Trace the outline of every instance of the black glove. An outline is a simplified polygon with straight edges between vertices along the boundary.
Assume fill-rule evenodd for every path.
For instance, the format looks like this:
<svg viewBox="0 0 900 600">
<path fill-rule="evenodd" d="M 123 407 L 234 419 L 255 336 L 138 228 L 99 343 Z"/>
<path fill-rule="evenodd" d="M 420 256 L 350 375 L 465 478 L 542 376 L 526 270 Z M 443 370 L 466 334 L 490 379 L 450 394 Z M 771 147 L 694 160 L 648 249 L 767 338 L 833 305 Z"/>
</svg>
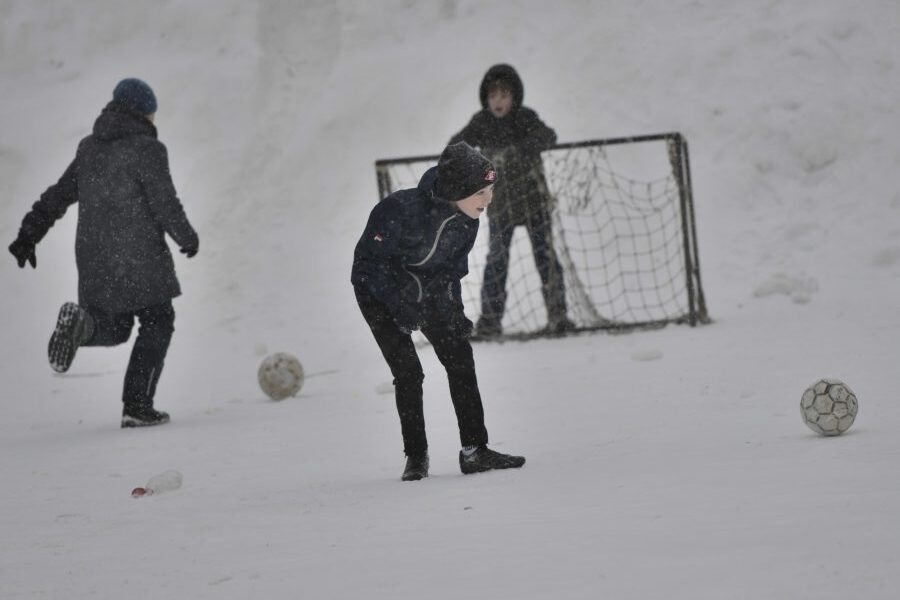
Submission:
<svg viewBox="0 0 900 600">
<path fill-rule="evenodd" d="M 191 258 L 195 256 L 198 252 L 199 248 L 199 241 L 197 241 L 184 246 L 180 248 L 180 252 L 186 255 L 187 258 Z"/>
<path fill-rule="evenodd" d="M 454 312 L 451 316 L 449 322 L 450 328 L 464 338 L 469 338 L 473 332 L 474 326 L 472 321 L 466 317 L 464 313 L 458 312 L 460 313 Z"/>
<path fill-rule="evenodd" d="M 397 311 L 393 316 L 395 323 L 400 331 L 408 335 L 419 328 L 419 310 L 417 306 L 411 303 L 401 302 Z"/>
<path fill-rule="evenodd" d="M 427 286 L 426 295 L 429 305 L 425 312 L 427 322 L 435 324 L 445 324 L 447 329 L 467 339 L 473 331 L 473 323 L 465 315 L 463 305 L 457 296 L 459 280 L 448 274 L 434 280 Z"/>
<path fill-rule="evenodd" d="M 16 259 L 20 268 L 24 268 L 27 261 L 31 264 L 32 268 L 36 268 L 36 263 L 35 244 L 27 240 L 18 237 L 9 247 L 9 250 Z"/>
</svg>

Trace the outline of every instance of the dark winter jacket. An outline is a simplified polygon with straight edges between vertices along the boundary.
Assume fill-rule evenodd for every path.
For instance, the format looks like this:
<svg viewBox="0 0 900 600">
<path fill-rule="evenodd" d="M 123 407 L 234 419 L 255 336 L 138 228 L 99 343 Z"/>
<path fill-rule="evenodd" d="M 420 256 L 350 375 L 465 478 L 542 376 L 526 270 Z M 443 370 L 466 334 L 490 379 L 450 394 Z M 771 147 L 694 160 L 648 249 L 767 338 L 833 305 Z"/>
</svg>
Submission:
<svg viewBox="0 0 900 600">
<path fill-rule="evenodd" d="M 463 309 L 460 281 L 468 272 L 468 254 L 475 242 L 479 221 L 459 212 L 454 204 L 437 198 L 433 193 L 437 168 L 431 168 L 422 177 L 417 188 L 398 191 L 385 198 L 372 210 L 364 231 L 355 249 L 351 281 L 357 293 L 383 303 L 402 327 L 411 330 L 429 321 L 441 321 L 463 327 L 467 322 Z"/>
<path fill-rule="evenodd" d="M 172 257 L 164 237 L 168 233 L 180 247 L 197 247 L 197 234 L 188 221 L 171 181 L 166 148 L 157 138 L 156 127 L 144 117 L 111 101 L 94 123 L 93 133 L 80 142 L 75 158 L 58 182 L 46 190 L 23 220 L 19 237 L 37 244 L 72 203 L 78 203 L 78 220 L 75 249 L 79 278 L 79 304 L 110 313 L 127 313 L 167 301 L 181 293 Z"/>
<path fill-rule="evenodd" d="M 523 105 L 524 87 L 516 71 L 510 65 L 495 65 L 485 74 L 480 87 L 480 98 L 483 109 L 474 115 L 466 127 L 452 137 L 449 143 L 464 141 L 477 148 L 494 164 L 500 176 L 494 190 L 493 201 L 488 210 L 489 217 L 511 225 L 524 223 L 529 215 L 537 211 L 546 211 L 552 201 L 547 186 L 540 153 L 554 145 L 557 140 L 555 131 L 543 123 L 535 111 Z M 512 91 L 514 108 L 503 118 L 496 118 L 488 107 L 488 93 L 490 85 L 497 81 L 503 81 Z"/>
</svg>

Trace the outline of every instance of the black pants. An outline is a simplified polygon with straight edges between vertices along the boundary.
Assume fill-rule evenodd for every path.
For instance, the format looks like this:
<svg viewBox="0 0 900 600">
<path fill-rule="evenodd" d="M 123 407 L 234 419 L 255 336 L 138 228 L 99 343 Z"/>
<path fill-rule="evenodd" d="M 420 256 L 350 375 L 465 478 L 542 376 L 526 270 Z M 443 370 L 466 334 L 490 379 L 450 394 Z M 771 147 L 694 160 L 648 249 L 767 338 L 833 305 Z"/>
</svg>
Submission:
<svg viewBox="0 0 900 600">
<path fill-rule="evenodd" d="M 524 224 L 530 239 L 537 269 L 542 283 L 542 292 L 550 325 L 557 323 L 566 318 L 566 304 L 563 272 L 552 243 L 552 225 L 549 209 L 530 213 Z M 504 219 L 489 219 L 489 247 L 482 288 L 482 312 L 479 323 L 497 326 L 502 322 L 507 297 L 506 286 L 509 263 L 510 247 L 516 224 L 508 222 Z"/>
<path fill-rule="evenodd" d="M 410 456 L 421 456 L 427 452 L 428 446 L 424 419 L 422 386 L 424 374 L 411 336 L 400 331 L 385 305 L 357 291 L 357 302 L 393 375 L 396 403 L 401 425 L 405 455 Z M 465 446 L 488 444 L 488 435 L 484 422 L 484 411 L 477 383 L 472 348 L 467 338 L 444 323 L 435 322 L 421 327 L 422 332 L 432 345 L 438 358 L 446 370 L 449 383 L 450 393 L 459 426 L 461 444 Z"/>
<path fill-rule="evenodd" d="M 84 346 L 114 346 L 124 343 L 129 339 L 136 317 L 140 324 L 137 338 L 133 347 L 125 377 L 123 393 L 123 403 L 130 407 L 152 407 L 156 389 L 174 329 L 175 314 L 171 301 L 162 303 L 130 313 L 109 314 L 89 307 L 85 308 L 94 320 L 94 332 L 92 338 Z"/>
</svg>

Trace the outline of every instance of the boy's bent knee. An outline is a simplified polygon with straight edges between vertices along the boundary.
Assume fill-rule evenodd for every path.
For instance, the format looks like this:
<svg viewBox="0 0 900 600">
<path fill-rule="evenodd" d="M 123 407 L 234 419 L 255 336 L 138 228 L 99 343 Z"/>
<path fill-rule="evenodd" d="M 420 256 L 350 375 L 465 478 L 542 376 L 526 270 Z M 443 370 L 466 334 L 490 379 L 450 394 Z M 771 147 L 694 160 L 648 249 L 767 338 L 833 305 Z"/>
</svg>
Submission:
<svg viewBox="0 0 900 600">
<path fill-rule="evenodd" d="M 151 328 L 157 331 L 170 333 L 174 331 L 175 312 L 170 302 L 150 307 L 141 312 L 138 316 L 142 328 Z"/>
<path fill-rule="evenodd" d="M 417 369 L 413 369 L 395 376 L 393 382 L 395 386 L 421 385 L 424 380 L 424 373 L 421 368 Z"/>
</svg>

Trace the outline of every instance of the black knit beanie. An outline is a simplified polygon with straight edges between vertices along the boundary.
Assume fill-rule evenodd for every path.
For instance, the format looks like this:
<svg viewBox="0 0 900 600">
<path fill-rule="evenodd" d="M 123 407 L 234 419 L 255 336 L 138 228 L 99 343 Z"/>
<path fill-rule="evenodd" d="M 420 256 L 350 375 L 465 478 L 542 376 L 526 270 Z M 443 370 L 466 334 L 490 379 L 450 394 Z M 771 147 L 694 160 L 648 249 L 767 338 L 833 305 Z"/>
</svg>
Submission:
<svg viewBox="0 0 900 600">
<path fill-rule="evenodd" d="M 136 78 L 127 78 L 120 81 L 115 88 L 113 92 L 113 99 L 123 105 L 130 109 L 145 115 L 154 114 L 157 110 L 157 101 L 153 91 L 148 84 L 141 80 Z"/>
<path fill-rule="evenodd" d="M 496 182 L 497 174 L 491 162 L 481 154 L 465 142 L 458 143 L 447 146 L 440 157 L 437 167 L 437 177 L 434 189 L 435 196 L 448 201 L 457 201 L 468 197 L 485 187 Z"/>
</svg>

